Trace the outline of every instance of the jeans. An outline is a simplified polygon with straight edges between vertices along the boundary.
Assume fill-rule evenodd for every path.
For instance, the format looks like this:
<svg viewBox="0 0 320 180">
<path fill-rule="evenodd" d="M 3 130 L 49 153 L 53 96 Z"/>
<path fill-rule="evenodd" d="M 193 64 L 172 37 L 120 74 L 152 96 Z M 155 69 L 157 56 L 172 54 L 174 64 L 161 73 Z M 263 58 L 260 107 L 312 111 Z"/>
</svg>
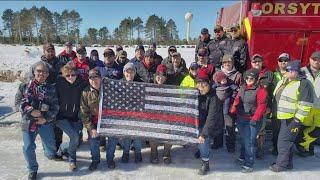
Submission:
<svg viewBox="0 0 320 180">
<path fill-rule="evenodd" d="M 70 140 L 68 150 L 69 158 L 69 162 L 75 163 L 76 161 L 76 153 L 77 147 L 79 143 L 79 134 L 80 126 L 81 122 L 79 122 L 75 121 L 75 122 L 67 120 L 68 119 L 62 119 L 64 120 L 59 120 L 56 122 L 56 126 L 61 129 L 61 130 L 67 134 Z"/>
<path fill-rule="evenodd" d="M 237 122 L 240 138 L 241 148 L 240 158 L 245 160 L 243 161 L 245 161 L 244 165 L 252 168 L 254 163 L 255 149 L 255 144 L 257 133 L 259 132 L 261 125 L 261 121 L 255 122 L 249 120 L 242 117 L 238 117 Z"/>
<path fill-rule="evenodd" d="M 89 142 L 90 146 L 91 158 L 92 161 L 100 161 L 100 148 L 99 150 L 100 142 L 100 136 L 98 136 L 94 138 L 92 138 L 89 134 Z"/>
<path fill-rule="evenodd" d="M 124 139 L 123 140 L 123 154 L 129 154 L 130 148 L 131 143 L 132 139 L 126 138 Z M 135 150 L 135 153 L 141 153 L 142 144 L 140 139 L 133 139 L 133 146 Z"/>
<path fill-rule="evenodd" d="M 205 138 L 205 139 L 204 143 L 200 144 L 198 144 L 198 148 L 200 152 L 200 156 L 203 161 L 209 161 L 210 151 L 210 140 L 209 138 Z"/>
<path fill-rule="evenodd" d="M 23 144 L 23 151 L 24 157 L 27 163 L 27 167 L 30 173 L 31 172 L 37 172 L 38 168 L 38 164 L 36 159 L 36 155 L 35 151 L 36 147 L 35 141 L 37 134 L 39 134 L 41 138 L 44 150 L 44 152 L 45 156 L 52 160 L 56 154 L 55 137 L 54 135 L 53 124 L 51 123 L 45 123 L 47 124 L 39 125 L 37 131 L 33 132 L 25 131 L 22 132 Z"/>
<path fill-rule="evenodd" d="M 116 146 L 118 142 L 118 138 L 114 137 L 108 137 L 108 142 L 106 150 L 107 151 L 106 158 L 108 162 L 113 160 L 115 156 L 114 153 L 115 155 Z"/>
</svg>

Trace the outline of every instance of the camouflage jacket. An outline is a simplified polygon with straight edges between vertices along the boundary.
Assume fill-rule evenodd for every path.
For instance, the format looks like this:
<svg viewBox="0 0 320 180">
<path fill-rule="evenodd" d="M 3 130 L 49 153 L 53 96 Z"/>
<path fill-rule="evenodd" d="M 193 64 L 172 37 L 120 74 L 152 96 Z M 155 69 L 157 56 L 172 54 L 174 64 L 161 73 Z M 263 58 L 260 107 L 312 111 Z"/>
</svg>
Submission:
<svg viewBox="0 0 320 180">
<path fill-rule="evenodd" d="M 100 94 L 99 91 L 89 86 L 82 92 L 80 103 L 80 118 L 87 129 L 89 131 L 97 128 L 98 117 L 99 107 Z"/>
</svg>

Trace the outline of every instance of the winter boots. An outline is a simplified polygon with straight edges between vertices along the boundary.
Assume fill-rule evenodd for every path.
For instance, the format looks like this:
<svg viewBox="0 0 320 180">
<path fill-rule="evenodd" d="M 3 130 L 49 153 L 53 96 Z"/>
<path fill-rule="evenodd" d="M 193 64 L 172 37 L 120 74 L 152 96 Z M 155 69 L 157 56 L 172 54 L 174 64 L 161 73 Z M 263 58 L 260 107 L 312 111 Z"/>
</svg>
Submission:
<svg viewBox="0 0 320 180">
<path fill-rule="evenodd" d="M 209 161 L 206 161 L 202 160 L 202 164 L 201 167 L 198 172 L 199 175 L 205 175 L 209 172 L 210 168 L 209 165 Z"/>
</svg>

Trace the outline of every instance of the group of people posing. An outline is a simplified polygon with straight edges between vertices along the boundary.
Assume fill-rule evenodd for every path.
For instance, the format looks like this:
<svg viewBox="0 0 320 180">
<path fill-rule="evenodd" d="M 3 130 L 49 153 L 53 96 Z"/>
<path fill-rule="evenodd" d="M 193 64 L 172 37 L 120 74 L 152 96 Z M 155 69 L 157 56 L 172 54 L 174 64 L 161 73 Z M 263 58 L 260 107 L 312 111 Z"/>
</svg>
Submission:
<svg viewBox="0 0 320 180">
<path fill-rule="evenodd" d="M 168 57 L 163 58 L 156 53 L 156 43 L 151 44 L 146 52 L 143 45 L 138 45 L 135 50 L 135 55 L 130 61 L 127 57 L 127 52 L 123 50 L 121 46 L 116 46 L 116 52 L 109 48 L 105 49 L 103 53 L 103 62 L 99 57 L 98 50 L 92 50 L 87 58 L 86 46 L 77 46 L 75 53 L 71 42 L 65 43 L 65 50 L 56 56 L 55 47 L 49 43 L 43 45 L 43 55 L 40 61 L 31 66 L 29 81 L 20 85 L 14 102 L 22 115 L 21 125 L 23 134 L 23 152 L 29 172 L 29 179 L 36 179 L 38 168 L 35 151 L 36 146 L 35 140 L 38 133 L 41 137 L 45 155 L 49 160 L 62 161 L 62 150 L 61 146 L 63 131 L 70 139 L 68 150 L 69 169 L 74 172 L 77 168 L 77 159 L 76 152 L 79 145 L 82 141 L 82 130 L 84 125 L 88 133 L 92 161 L 89 167 L 91 171 L 96 170 L 100 162 L 100 151 L 106 151 L 107 167 L 113 170 L 116 166 L 114 156 L 117 144 L 121 145 L 123 151 L 121 162 L 128 163 L 130 148 L 134 148 L 134 160 L 136 164 L 142 162 L 141 148 L 143 140 L 147 140 L 151 148 L 150 163 L 160 163 L 157 147 L 164 143 L 163 163 L 171 164 L 171 150 L 172 144 L 153 139 L 105 137 L 98 135 L 97 128 L 102 78 L 181 86 L 185 88 L 197 88 L 200 94 L 198 98 L 199 106 L 199 127 L 198 147 L 194 156 L 201 159 L 201 166 L 197 174 L 204 175 L 209 171 L 210 148 L 217 149 L 222 147 L 225 138 L 227 151 L 233 154 L 236 150 L 236 126 L 240 137 L 240 156 L 236 161 L 240 166 L 243 173 L 253 172 L 254 158 L 264 158 L 265 128 L 269 118 L 271 119 L 273 139 L 273 154 L 277 156 L 276 162 L 271 165 L 270 169 L 275 172 L 293 169 L 293 149 L 295 145 L 303 156 L 312 154 L 313 148 L 313 142 L 320 136 L 320 51 L 315 52 L 311 55 L 309 65 L 301 69 L 299 60 L 291 60 L 289 54 L 284 52 L 278 56 L 278 69 L 274 72 L 269 71 L 264 65 L 264 58 L 258 54 L 253 55 L 250 60 L 247 46 L 240 34 L 239 26 L 231 27 L 230 37 L 226 37 L 223 27 L 217 25 L 214 29 L 215 39 L 211 39 L 207 28 L 202 28 L 200 37 L 195 54 L 195 60 L 188 68 L 184 59 L 175 46 L 168 46 Z M 249 62 L 251 67 L 247 69 Z"/>
</svg>

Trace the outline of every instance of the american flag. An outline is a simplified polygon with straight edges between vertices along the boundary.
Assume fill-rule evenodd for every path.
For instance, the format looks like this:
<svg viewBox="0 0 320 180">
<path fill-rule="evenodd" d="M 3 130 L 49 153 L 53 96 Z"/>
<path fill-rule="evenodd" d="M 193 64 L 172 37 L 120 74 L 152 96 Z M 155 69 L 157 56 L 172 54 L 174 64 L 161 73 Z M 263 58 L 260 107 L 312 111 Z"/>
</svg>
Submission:
<svg viewBox="0 0 320 180">
<path fill-rule="evenodd" d="M 162 85 L 146 83 L 121 81 L 105 78 L 103 79 L 98 126 L 98 132 L 103 135 L 110 136 L 152 138 L 178 143 L 197 143 L 198 131 L 198 118 L 199 114 L 198 107 L 198 91 L 194 89 L 187 89 L 176 86 Z"/>
</svg>

